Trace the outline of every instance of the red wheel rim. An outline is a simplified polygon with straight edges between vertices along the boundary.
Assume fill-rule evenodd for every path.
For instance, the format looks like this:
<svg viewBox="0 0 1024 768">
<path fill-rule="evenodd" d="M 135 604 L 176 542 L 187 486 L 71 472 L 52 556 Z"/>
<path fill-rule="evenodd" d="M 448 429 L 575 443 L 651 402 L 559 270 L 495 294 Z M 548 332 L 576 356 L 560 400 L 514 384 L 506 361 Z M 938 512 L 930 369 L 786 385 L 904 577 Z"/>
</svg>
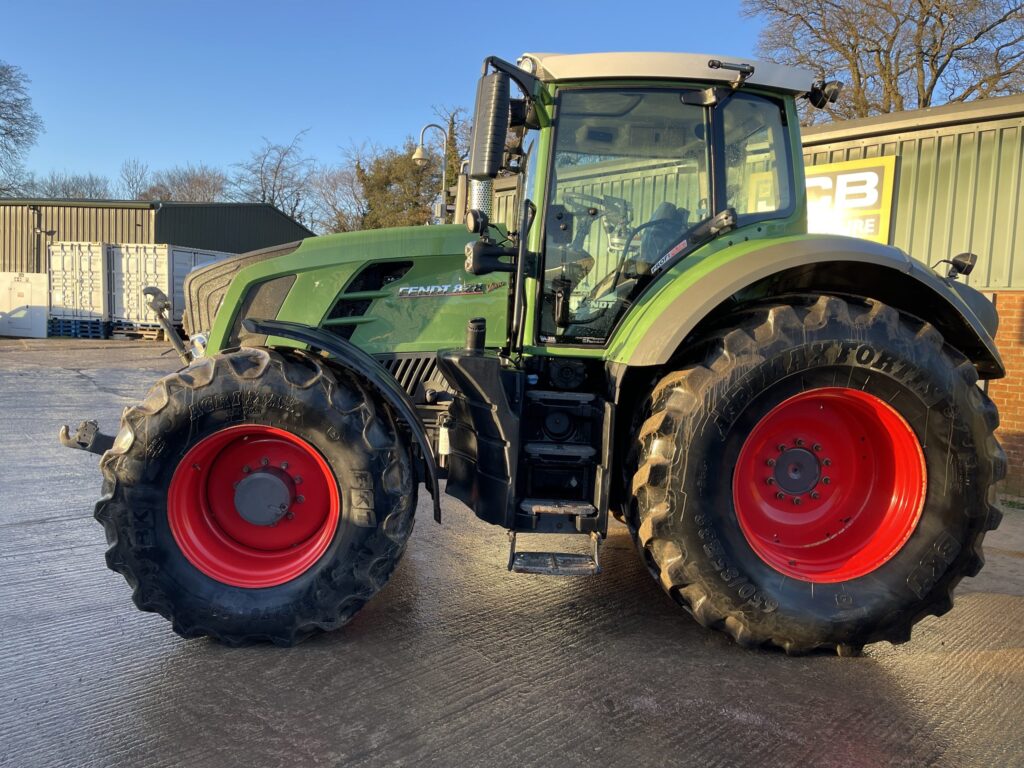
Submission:
<svg viewBox="0 0 1024 768">
<path fill-rule="evenodd" d="M 204 574 L 224 584 L 250 589 L 281 585 L 301 575 L 323 555 L 337 530 L 339 519 L 339 491 L 333 474 L 320 453 L 304 440 L 287 431 L 263 425 L 242 425 L 224 429 L 202 439 L 186 453 L 173 475 L 168 494 L 168 520 L 173 537 L 188 561 Z M 254 503 L 261 523 L 252 522 Z M 272 522 L 266 521 L 266 515 L 279 516 Z M 266 512 L 272 502 L 274 511 Z"/>
<path fill-rule="evenodd" d="M 858 578 L 879 568 L 899 551 L 916 528 L 923 509 L 927 482 L 925 460 L 921 445 L 906 420 L 887 403 L 861 390 L 837 387 L 815 389 L 793 396 L 775 407 L 757 423 L 741 449 L 733 478 L 733 500 L 738 520 L 746 540 L 762 560 L 785 575 L 809 582 L 832 583 Z"/>
</svg>

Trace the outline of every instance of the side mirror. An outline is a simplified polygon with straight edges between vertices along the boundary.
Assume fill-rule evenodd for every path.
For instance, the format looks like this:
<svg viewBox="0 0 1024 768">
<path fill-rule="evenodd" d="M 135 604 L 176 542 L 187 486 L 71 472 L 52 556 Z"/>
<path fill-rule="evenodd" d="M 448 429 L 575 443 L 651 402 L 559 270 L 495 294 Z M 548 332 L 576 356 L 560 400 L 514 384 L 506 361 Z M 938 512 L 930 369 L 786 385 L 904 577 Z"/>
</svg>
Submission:
<svg viewBox="0 0 1024 768">
<path fill-rule="evenodd" d="M 500 71 L 495 71 L 481 77 L 478 84 L 474 114 L 469 166 L 469 178 L 478 181 L 493 179 L 497 176 L 502 164 L 510 117 L 510 79 L 507 73 Z"/>
</svg>

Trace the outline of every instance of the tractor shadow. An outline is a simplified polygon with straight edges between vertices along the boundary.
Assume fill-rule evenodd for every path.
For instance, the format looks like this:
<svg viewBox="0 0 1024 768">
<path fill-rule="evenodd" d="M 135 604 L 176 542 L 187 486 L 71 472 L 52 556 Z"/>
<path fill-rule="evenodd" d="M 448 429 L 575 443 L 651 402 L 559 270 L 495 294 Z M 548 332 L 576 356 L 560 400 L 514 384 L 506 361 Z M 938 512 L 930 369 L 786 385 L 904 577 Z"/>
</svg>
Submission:
<svg viewBox="0 0 1024 768">
<path fill-rule="evenodd" d="M 721 634 L 704 630 L 662 592 L 644 568 L 624 527 L 615 523 L 602 552 L 604 572 L 596 577 L 562 578 L 508 574 L 505 536 L 459 509 L 446 509 L 444 526 L 434 525 L 421 502 L 419 523 L 407 553 L 390 584 L 346 627 L 288 650 L 265 646 L 230 650 L 209 642 L 180 643 L 140 692 L 150 745 L 171 742 L 187 732 L 214 756 L 225 739 L 234 744 L 233 760 L 270 765 L 290 750 L 349 765 L 396 763 L 460 765 L 567 762 L 571 764 L 660 763 L 669 749 L 675 762 L 746 764 L 756 754 L 758 764 L 872 765 L 972 763 L 982 737 L 967 735 L 949 707 L 960 683 L 956 673 L 935 671 L 972 656 L 977 642 L 998 653 L 1014 648 L 1012 626 L 1004 626 L 1001 640 L 984 642 L 975 618 L 922 624 L 909 647 L 876 646 L 856 660 L 824 656 L 790 658 L 780 653 L 742 650 Z M 176 692 L 172 699 L 158 695 L 170 683 Z"/>
</svg>

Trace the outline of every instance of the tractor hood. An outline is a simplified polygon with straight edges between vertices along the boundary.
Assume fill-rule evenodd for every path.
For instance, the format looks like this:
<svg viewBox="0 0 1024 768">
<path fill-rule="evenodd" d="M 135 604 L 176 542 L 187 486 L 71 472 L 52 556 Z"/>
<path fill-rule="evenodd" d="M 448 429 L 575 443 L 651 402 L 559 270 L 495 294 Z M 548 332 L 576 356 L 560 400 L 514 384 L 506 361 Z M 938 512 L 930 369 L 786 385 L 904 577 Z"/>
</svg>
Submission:
<svg viewBox="0 0 1024 768">
<path fill-rule="evenodd" d="M 287 343 L 283 340 L 245 337 L 241 322 L 246 319 L 281 320 L 326 328 L 372 353 L 425 350 L 461 344 L 467 317 L 490 317 L 489 330 L 496 346 L 503 337 L 508 284 L 503 278 L 478 278 L 464 272 L 464 246 L 474 237 L 460 225 L 407 227 L 347 233 L 311 238 L 283 247 L 243 255 L 190 275 L 188 287 L 187 329 L 191 335 L 209 327 L 208 353 L 240 344 Z"/>
</svg>

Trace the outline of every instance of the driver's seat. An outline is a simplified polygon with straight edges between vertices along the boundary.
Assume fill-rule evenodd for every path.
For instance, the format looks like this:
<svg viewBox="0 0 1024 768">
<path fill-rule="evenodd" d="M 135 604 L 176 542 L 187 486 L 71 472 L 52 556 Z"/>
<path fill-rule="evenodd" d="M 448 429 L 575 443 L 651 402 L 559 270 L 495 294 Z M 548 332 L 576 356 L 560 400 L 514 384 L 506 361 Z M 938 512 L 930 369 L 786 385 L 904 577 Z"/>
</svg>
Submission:
<svg viewBox="0 0 1024 768">
<path fill-rule="evenodd" d="M 689 213 L 687 209 L 678 207 L 665 200 L 657 206 L 650 220 L 651 224 L 645 228 L 641 239 L 640 252 L 635 267 L 638 276 L 649 274 L 651 268 L 668 250 L 685 230 L 688 222 Z"/>
</svg>

